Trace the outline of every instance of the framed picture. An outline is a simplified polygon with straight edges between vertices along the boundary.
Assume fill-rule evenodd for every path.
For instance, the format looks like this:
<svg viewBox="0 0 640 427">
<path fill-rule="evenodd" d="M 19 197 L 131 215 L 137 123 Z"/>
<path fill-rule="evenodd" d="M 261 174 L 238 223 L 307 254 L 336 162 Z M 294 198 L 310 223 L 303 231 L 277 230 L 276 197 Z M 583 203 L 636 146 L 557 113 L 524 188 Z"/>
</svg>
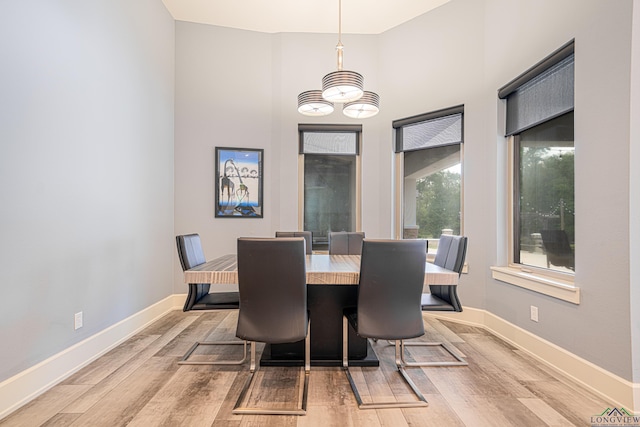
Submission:
<svg viewBox="0 0 640 427">
<path fill-rule="evenodd" d="M 263 149 L 258 149 L 215 147 L 215 218 L 263 218 Z"/>
</svg>

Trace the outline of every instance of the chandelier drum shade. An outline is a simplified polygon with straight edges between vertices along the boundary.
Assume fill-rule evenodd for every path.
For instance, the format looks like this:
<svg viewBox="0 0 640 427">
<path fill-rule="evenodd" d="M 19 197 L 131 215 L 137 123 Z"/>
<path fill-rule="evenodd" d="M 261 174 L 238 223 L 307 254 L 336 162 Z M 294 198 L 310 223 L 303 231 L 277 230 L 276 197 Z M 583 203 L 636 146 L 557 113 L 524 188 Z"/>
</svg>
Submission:
<svg viewBox="0 0 640 427">
<path fill-rule="evenodd" d="M 373 92 L 365 91 L 362 97 L 355 101 L 345 103 L 343 106 L 343 114 L 349 117 L 362 119 L 374 116 L 379 113 L 379 95 Z"/>
<path fill-rule="evenodd" d="M 364 78 L 360 73 L 343 69 L 343 46 L 341 42 L 341 0 L 339 0 L 339 26 L 337 50 L 337 71 L 328 73 L 322 80 L 322 90 L 312 90 L 300 93 L 298 97 L 298 111 L 302 114 L 310 116 L 323 116 L 333 112 L 333 103 L 343 103 L 343 113 L 347 116 L 353 118 L 367 118 L 376 115 L 379 111 L 379 95 L 373 92 L 364 91 Z"/>
<path fill-rule="evenodd" d="M 334 107 L 333 103 L 326 100 L 322 97 L 322 91 L 318 90 L 309 90 L 298 95 L 298 112 L 304 115 L 311 116 L 322 116 L 330 114 L 334 111 Z"/>
<path fill-rule="evenodd" d="M 322 79 L 322 97 L 328 101 L 333 102 L 349 102 L 359 100 L 363 95 L 364 79 L 362 75 L 353 71 L 340 70 L 329 73 Z"/>
</svg>

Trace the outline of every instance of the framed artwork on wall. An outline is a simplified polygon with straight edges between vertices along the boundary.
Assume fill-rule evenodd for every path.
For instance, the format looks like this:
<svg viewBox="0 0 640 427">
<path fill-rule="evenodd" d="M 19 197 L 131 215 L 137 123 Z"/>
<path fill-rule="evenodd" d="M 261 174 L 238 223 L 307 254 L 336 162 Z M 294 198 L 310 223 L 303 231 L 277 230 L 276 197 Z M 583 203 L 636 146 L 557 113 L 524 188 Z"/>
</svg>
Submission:
<svg viewBox="0 0 640 427">
<path fill-rule="evenodd" d="M 224 147 L 215 147 L 215 218 L 263 218 L 263 149 L 234 148 Z"/>
</svg>

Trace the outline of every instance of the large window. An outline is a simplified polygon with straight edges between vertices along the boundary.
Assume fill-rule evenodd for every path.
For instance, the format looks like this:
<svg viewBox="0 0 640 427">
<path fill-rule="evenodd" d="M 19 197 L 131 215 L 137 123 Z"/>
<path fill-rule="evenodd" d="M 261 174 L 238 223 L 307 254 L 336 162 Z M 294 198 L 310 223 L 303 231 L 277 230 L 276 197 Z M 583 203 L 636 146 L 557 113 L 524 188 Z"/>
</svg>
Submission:
<svg viewBox="0 0 640 427">
<path fill-rule="evenodd" d="M 359 152 L 361 127 L 346 125 L 299 125 L 300 141 L 300 170 L 302 182 L 301 209 L 302 229 L 313 232 L 313 250 L 318 251 L 328 250 L 328 233 L 332 231 L 359 231 L 360 224 L 359 181 Z"/>
<path fill-rule="evenodd" d="M 508 139 L 510 156 L 510 217 L 508 233 L 509 239 L 509 265 L 492 267 L 493 278 L 578 304 L 580 300 L 580 289 L 574 284 L 576 237 L 575 230 L 574 169 L 574 42 L 570 41 L 499 90 L 498 96 L 506 101 L 506 119 L 505 134 Z"/>
<path fill-rule="evenodd" d="M 428 239 L 430 252 L 436 252 L 438 240 L 441 234 L 462 234 L 462 177 L 463 107 L 459 106 L 395 121 L 392 126 L 396 129 L 396 145 L 398 177 L 398 193 L 402 196 L 397 205 L 402 206 L 396 217 L 402 222 L 397 226 L 399 235 L 403 238 L 421 238 Z"/>
</svg>

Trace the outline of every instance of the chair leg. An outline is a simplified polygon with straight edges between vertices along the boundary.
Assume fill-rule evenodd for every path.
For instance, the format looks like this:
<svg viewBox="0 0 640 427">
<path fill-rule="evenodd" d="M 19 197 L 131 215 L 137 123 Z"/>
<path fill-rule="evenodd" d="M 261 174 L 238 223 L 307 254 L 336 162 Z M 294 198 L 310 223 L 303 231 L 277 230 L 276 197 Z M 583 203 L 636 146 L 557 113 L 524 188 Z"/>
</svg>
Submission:
<svg viewBox="0 0 640 427">
<path fill-rule="evenodd" d="M 453 346 L 446 342 L 429 342 L 414 341 L 410 342 L 402 342 L 402 350 L 401 355 L 403 364 L 406 366 L 417 367 L 432 366 L 430 367 L 447 366 L 468 366 L 468 362 L 463 358 Z M 409 362 L 405 360 L 404 346 L 440 346 L 456 359 L 456 361 L 428 362 L 429 361 L 421 362 Z"/>
<path fill-rule="evenodd" d="M 395 359 L 398 370 L 415 395 L 420 400 L 416 401 L 401 401 L 379 402 L 364 403 L 357 388 L 349 369 L 348 362 L 348 333 L 349 323 L 345 315 L 343 318 L 343 361 L 342 365 L 357 402 L 359 409 L 366 409 L 402 408 L 417 407 L 421 407 L 428 406 L 428 403 L 413 381 L 410 378 L 404 368 L 403 362 L 401 341 L 395 343 Z"/>
<path fill-rule="evenodd" d="M 177 363 L 181 365 L 239 365 L 244 363 L 247 359 L 247 341 L 234 340 L 232 341 L 220 341 L 200 342 L 196 342 Z M 192 361 L 188 360 L 191 355 L 200 345 L 244 345 L 242 359 L 223 360 L 207 361 Z"/>
<path fill-rule="evenodd" d="M 252 387 L 253 380 L 257 371 L 256 366 L 256 359 L 255 342 L 250 343 L 251 351 L 250 374 L 243 387 L 232 412 L 234 414 L 272 415 L 306 415 L 307 402 L 310 371 L 310 321 L 307 330 L 307 335 L 305 339 L 305 347 L 304 366 L 301 373 L 305 376 L 300 380 L 301 386 L 299 390 L 298 400 L 300 404 L 296 409 L 265 408 L 249 407 L 242 405 L 245 399 Z"/>
</svg>

